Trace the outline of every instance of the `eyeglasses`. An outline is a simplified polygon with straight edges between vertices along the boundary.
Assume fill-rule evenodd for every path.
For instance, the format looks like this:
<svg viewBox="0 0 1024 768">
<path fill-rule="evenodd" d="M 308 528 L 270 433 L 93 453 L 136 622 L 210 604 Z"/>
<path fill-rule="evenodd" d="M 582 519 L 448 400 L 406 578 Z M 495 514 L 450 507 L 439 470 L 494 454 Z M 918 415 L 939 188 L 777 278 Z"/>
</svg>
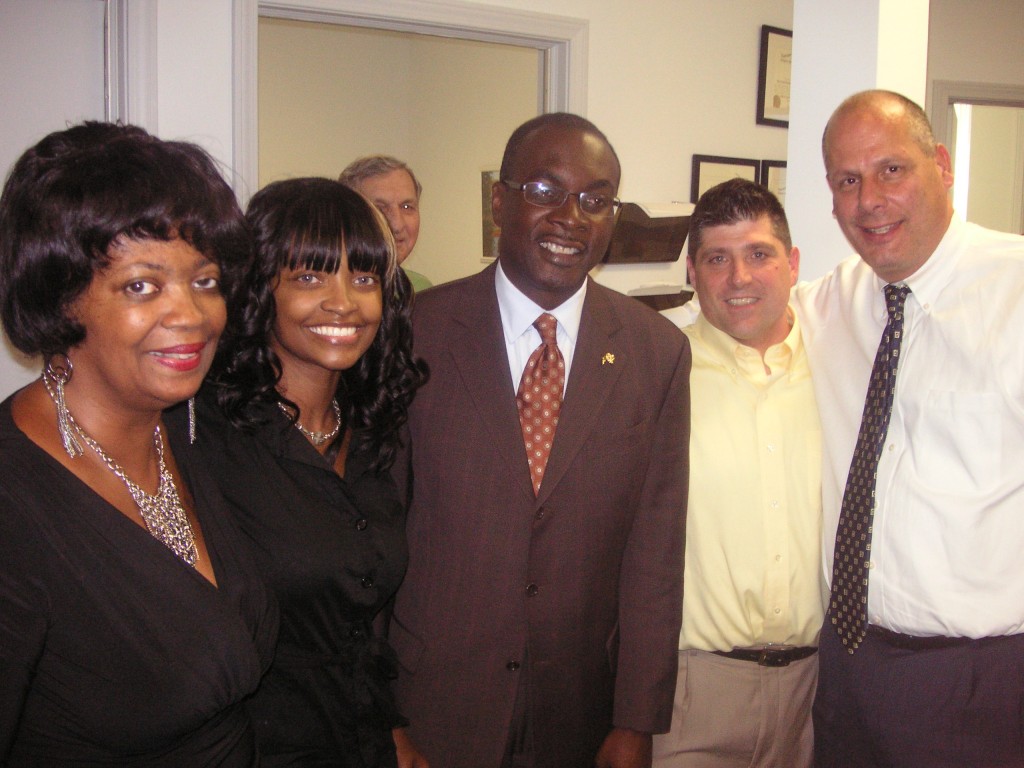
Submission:
<svg viewBox="0 0 1024 768">
<path fill-rule="evenodd" d="M 618 198 L 599 192 L 570 192 L 560 187 L 537 181 L 523 184 L 501 179 L 501 183 L 512 189 L 521 191 L 526 201 L 533 205 L 546 208 L 558 208 L 562 206 L 571 194 L 578 199 L 580 209 L 583 213 L 593 216 L 603 215 L 614 210 L 621 204 Z"/>
</svg>

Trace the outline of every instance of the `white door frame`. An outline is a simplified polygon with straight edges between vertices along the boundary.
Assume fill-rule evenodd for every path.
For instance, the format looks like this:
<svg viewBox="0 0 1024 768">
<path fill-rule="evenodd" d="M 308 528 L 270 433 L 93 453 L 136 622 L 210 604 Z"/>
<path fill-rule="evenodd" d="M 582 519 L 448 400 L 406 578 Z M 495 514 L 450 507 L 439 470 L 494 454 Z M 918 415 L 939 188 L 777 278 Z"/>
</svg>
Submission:
<svg viewBox="0 0 1024 768">
<path fill-rule="evenodd" d="M 237 194 L 244 196 L 244 190 L 257 188 L 258 175 L 257 94 L 258 59 L 257 54 L 258 20 L 260 16 L 356 26 L 537 48 L 542 59 L 540 91 L 543 95 L 539 108 L 544 111 L 569 111 L 585 115 L 586 109 L 589 22 L 582 19 L 501 8 L 451 0 L 233 0 L 234 46 L 233 161 Z"/>
<path fill-rule="evenodd" d="M 1024 107 L 1024 86 L 960 81 L 935 80 L 933 84 L 930 105 L 932 127 L 936 140 L 945 145 L 953 141 L 953 105 L 957 103 L 966 103 L 978 105 Z"/>
<path fill-rule="evenodd" d="M 932 129 L 936 140 L 952 149 L 955 137 L 954 105 L 960 103 L 976 105 L 1024 108 L 1024 86 L 1018 85 L 937 80 L 933 82 L 930 104 Z M 1018 223 L 1019 228 L 1024 232 L 1024 173 L 1018 173 L 1013 193 L 1014 199 L 1011 215 Z M 1021 152 L 1019 143 L 1007 153 L 1010 162 L 1021 163 Z M 960 213 L 966 217 L 966 210 Z"/>
</svg>

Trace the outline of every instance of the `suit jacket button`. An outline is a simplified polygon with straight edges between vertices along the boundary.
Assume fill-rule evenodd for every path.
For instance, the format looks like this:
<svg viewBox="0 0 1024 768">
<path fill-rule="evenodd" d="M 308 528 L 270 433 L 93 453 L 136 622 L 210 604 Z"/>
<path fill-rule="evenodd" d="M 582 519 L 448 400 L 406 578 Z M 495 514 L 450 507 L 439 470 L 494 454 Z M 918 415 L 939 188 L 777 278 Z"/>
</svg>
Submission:
<svg viewBox="0 0 1024 768">
<path fill-rule="evenodd" d="M 536 511 L 535 516 L 535 520 L 543 520 L 547 513 L 543 507 Z"/>
<path fill-rule="evenodd" d="M 362 531 L 366 529 L 368 525 L 368 522 L 366 518 L 360 518 L 355 522 L 355 527 L 357 531 Z"/>
<path fill-rule="evenodd" d="M 532 597 L 537 595 L 539 591 L 538 585 L 531 583 L 526 588 L 526 593 L 528 597 Z"/>
<path fill-rule="evenodd" d="M 373 577 L 368 575 L 363 577 L 360 582 L 363 588 L 370 588 L 374 585 L 374 581 Z"/>
<path fill-rule="evenodd" d="M 517 661 L 509 661 L 506 665 L 506 669 L 509 671 L 516 671 L 520 669 L 520 663 Z"/>
</svg>

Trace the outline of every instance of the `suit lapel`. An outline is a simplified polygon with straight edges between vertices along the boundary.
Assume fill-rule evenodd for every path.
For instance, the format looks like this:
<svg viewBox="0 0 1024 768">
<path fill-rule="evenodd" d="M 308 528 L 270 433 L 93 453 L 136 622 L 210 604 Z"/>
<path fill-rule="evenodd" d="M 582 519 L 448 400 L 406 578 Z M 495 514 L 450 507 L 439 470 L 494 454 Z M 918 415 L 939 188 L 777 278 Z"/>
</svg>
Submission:
<svg viewBox="0 0 1024 768">
<path fill-rule="evenodd" d="M 453 333 L 449 343 L 449 352 L 478 417 L 485 427 L 486 434 L 480 436 L 480 445 L 494 445 L 525 492 L 532 498 L 533 494 L 515 397 L 494 285 L 495 264 L 470 279 L 472 287 L 465 301 L 453 310 Z"/>
<path fill-rule="evenodd" d="M 622 345 L 624 341 L 618 333 L 622 326 L 618 316 L 607 297 L 606 290 L 588 278 L 589 283 L 562 412 L 537 503 L 542 503 L 562 478 L 590 435 L 600 428 L 600 422 L 607 399 L 624 367 L 630 363 L 628 352 Z"/>
</svg>

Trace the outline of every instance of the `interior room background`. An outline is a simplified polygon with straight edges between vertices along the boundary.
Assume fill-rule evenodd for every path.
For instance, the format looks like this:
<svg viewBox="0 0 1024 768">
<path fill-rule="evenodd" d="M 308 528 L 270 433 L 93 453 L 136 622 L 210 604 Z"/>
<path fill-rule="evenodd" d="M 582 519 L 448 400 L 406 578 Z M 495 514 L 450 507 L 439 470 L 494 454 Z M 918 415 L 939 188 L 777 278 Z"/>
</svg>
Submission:
<svg viewBox="0 0 1024 768">
<path fill-rule="evenodd" d="M 625 170 L 621 192 L 625 199 L 645 201 L 689 200 L 690 158 L 695 153 L 786 160 L 787 130 L 754 123 L 760 25 L 792 28 L 793 0 L 651 0 L 625 8 L 618 0 L 564 0 L 557 13 L 587 20 L 589 41 L 586 114 L 608 133 L 620 154 Z M 439 281 L 478 270 L 481 265 L 479 172 L 498 163 L 505 139 L 514 125 L 537 111 L 526 74 L 516 80 L 515 51 L 505 51 L 499 66 L 473 63 L 483 46 L 461 45 L 448 63 L 423 61 L 425 41 L 398 46 L 392 40 L 377 57 L 372 80 L 361 79 L 361 96 L 384 96 L 385 107 L 356 102 L 331 105 L 334 130 L 327 129 L 329 156 L 296 160 L 293 170 L 267 168 L 267 174 L 292 175 L 315 173 L 332 176 L 355 154 L 383 150 L 406 156 L 425 184 L 423 235 L 412 266 Z M 3 174 L 23 149 L 49 131 L 81 119 L 103 117 L 103 0 L 0 0 L 0 170 Z M 928 36 L 928 91 L 935 79 L 1024 86 L 1024 4 L 1016 0 L 931 0 Z M 161 31 L 178 25 L 191 42 L 187 50 L 161 45 L 155 80 L 180 67 L 212 71 L 211 83 L 230 81 L 230 17 L 240 0 L 132 0 L 148 9 Z M 200 123 L 186 88 L 179 97 L 142 105 L 147 127 L 165 137 L 197 140 L 229 164 L 231 149 L 218 145 L 219 137 L 230 134 L 232 94 L 206 94 Z M 491 130 L 460 114 L 463 133 L 439 120 L 453 110 L 448 99 L 471 83 L 482 84 L 484 111 L 501 109 L 500 127 Z M 0 349 L 0 393 L 6 394 L 36 374 L 35 362 L 22 360 Z M 348 146 L 349 138 L 365 116 L 384 110 L 390 119 Z M 485 5 L 550 13 L 550 5 L 539 0 L 491 0 Z M 442 214 L 437 206 L 443 200 L 459 200 L 455 213 Z M 195 16 L 207 23 L 189 24 L 181 4 L 195 8 Z M 682 263 L 666 268 L 665 281 L 678 279 Z M 615 285 L 615 270 L 599 270 L 598 279 Z M 474 188 L 472 204 L 455 188 L 469 184 Z M 330 77 L 344 84 L 349 73 L 339 70 Z M 195 125 L 209 126 L 209 133 L 196 131 Z M 525 52 L 535 67 L 537 54 Z"/>
</svg>

